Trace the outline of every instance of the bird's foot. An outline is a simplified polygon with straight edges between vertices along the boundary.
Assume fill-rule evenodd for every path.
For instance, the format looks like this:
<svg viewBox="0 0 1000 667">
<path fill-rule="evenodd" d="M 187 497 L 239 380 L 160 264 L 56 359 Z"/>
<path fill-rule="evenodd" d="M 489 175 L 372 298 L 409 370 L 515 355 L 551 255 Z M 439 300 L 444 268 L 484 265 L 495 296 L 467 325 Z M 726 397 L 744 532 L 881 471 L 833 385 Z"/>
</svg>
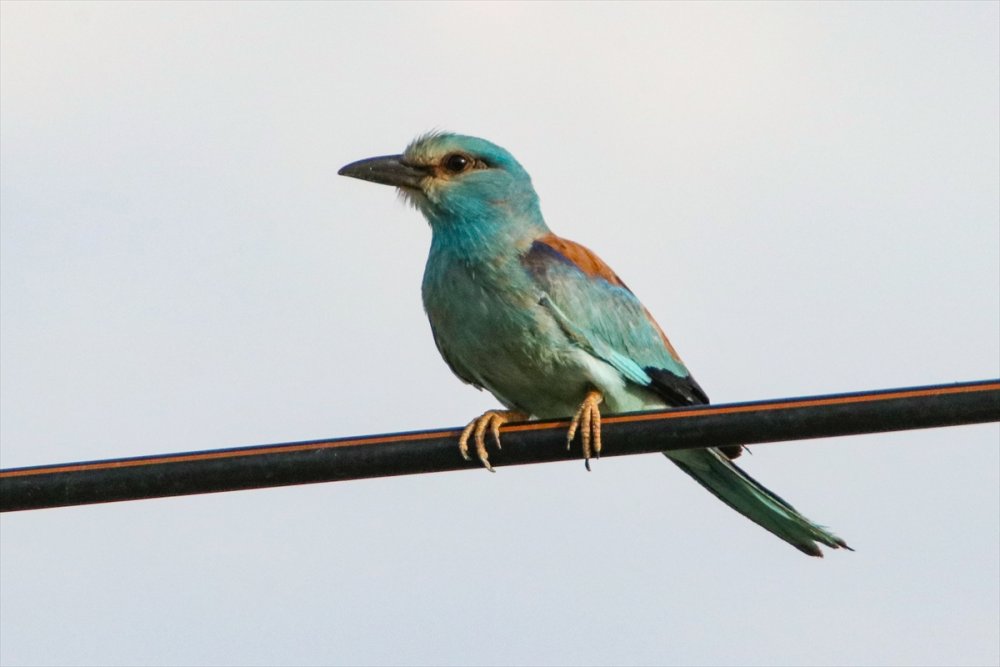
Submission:
<svg viewBox="0 0 1000 667">
<path fill-rule="evenodd" d="M 500 435 L 500 427 L 510 421 L 522 421 L 527 419 L 528 415 L 521 412 L 510 410 L 505 411 L 489 410 L 469 423 L 462 432 L 459 441 L 459 451 L 464 459 L 471 460 L 469 453 L 469 440 L 473 437 L 477 454 L 484 467 L 491 472 L 496 472 L 489 460 L 485 440 L 487 428 L 491 432 L 498 449 L 501 448 Z"/>
<path fill-rule="evenodd" d="M 586 396 L 573 417 L 567 435 L 567 449 L 569 449 L 577 430 L 580 430 L 586 469 L 590 470 L 590 458 L 593 453 L 594 458 L 599 458 L 602 446 L 601 435 L 601 416 L 599 406 L 603 399 L 602 393 L 592 389 Z"/>
</svg>

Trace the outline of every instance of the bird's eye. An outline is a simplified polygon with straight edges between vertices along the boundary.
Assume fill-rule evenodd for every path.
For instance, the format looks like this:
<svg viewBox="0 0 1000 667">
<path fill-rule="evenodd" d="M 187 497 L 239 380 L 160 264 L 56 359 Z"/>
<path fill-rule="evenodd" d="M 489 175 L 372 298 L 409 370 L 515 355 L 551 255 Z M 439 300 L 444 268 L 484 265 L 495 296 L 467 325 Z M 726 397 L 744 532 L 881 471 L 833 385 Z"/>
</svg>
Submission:
<svg viewBox="0 0 1000 667">
<path fill-rule="evenodd" d="M 443 161 L 443 165 L 447 171 L 456 174 L 463 172 L 472 166 L 474 162 L 467 156 L 456 152 L 445 157 Z"/>
</svg>

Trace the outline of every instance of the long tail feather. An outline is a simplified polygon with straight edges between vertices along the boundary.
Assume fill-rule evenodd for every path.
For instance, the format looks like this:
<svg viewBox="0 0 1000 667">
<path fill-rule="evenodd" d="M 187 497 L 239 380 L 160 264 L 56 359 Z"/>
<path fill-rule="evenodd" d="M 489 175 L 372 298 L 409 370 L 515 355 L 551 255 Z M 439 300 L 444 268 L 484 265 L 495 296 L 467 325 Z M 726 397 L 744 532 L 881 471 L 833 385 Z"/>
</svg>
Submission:
<svg viewBox="0 0 1000 667">
<path fill-rule="evenodd" d="M 681 450 L 664 453 L 670 460 L 726 504 L 764 528 L 810 556 L 823 557 L 822 553 L 816 543 L 824 544 L 829 547 L 851 549 L 844 540 L 804 517 L 791 505 L 756 481 L 717 450 L 713 449 Z"/>
</svg>

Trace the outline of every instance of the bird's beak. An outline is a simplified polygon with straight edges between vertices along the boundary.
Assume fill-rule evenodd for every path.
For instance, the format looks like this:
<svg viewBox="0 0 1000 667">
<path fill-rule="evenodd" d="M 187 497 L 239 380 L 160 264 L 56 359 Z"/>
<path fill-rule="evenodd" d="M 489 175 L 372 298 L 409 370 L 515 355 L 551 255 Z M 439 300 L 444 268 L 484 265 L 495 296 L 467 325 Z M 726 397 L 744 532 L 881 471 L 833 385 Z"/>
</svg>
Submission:
<svg viewBox="0 0 1000 667">
<path fill-rule="evenodd" d="M 338 174 L 372 182 L 406 188 L 420 189 L 423 179 L 429 175 L 423 168 L 407 163 L 401 155 L 390 155 L 363 159 L 349 164 L 339 169 Z"/>
</svg>

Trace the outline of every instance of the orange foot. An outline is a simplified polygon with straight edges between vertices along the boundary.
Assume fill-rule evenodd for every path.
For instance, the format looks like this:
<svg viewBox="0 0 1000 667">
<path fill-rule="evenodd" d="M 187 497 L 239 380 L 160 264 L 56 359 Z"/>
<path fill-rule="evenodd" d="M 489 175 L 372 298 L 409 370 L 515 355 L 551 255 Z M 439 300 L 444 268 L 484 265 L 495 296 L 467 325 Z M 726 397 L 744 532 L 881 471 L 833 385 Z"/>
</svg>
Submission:
<svg viewBox="0 0 1000 667">
<path fill-rule="evenodd" d="M 586 469 L 590 470 L 590 459 L 592 452 L 595 457 L 599 458 L 602 446 L 601 437 L 601 417 L 599 405 L 603 400 L 602 393 L 592 389 L 586 396 L 573 417 L 567 435 L 567 449 L 569 449 L 577 430 L 580 430 Z"/>
<path fill-rule="evenodd" d="M 462 432 L 459 441 L 459 450 L 464 459 L 471 460 L 468 450 L 468 442 L 473 433 L 477 454 L 484 467 L 491 472 L 496 472 L 489 461 L 485 441 L 486 430 L 490 429 L 498 449 L 501 448 L 499 429 L 502 425 L 510 421 L 523 421 L 529 418 L 527 414 L 511 410 L 503 411 L 489 410 L 469 423 Z"/>
</svg>

